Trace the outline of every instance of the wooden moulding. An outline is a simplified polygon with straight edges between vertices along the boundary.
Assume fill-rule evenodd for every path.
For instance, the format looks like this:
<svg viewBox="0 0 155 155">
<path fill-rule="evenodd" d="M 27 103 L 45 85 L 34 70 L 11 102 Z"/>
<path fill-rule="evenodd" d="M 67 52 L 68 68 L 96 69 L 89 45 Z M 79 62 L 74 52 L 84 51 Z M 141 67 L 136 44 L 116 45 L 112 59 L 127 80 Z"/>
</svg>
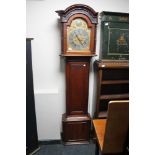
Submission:
<svg viewBox="0 0 155 155">
<path fill-rule="evenodd" d="M 95 10 L 88 6 L 83 4 L 75 4 L 73 5 L 72 5 L 64 10 L 59 10 L 55 11 L 61 18 L 60 17 L 60 22 L 67 22 L 69 18 L 75 14 L 80 13 L 84 14 L 84 15 L 88 16 L 93 24 L 97 24 L 98 22 L 98 12 L 95 11 Z"/>
<path fill-rule="evenodd" d="M 80 56 L 85 57 L 89 57 L 98 56 L 95 54 L 91 54 L 85 55 L 87 54 L 80 55 L 82 54 L 75 54 L 77 55 L 73 54 L 61 54 L 58 56 L 67 57 L 74 57 L 72 56 L 77 57 L 82 57 Z"/>
<path fill-rule="evenodd" d="M 129 66 L 129 61 L 127 60 L 96 60 L 95 62 L 97 65 L 99 69 L 106 68 L 118 68 L 116 69 L 123 68 L 128 68 Z"/>
<path fill-rule="evenodd" d="M 67 117 L 66 112 L 64 115 L 63 113 L 62 120 L 64 122 L 74 122 L 78 121 L 76 122 L 83 121 L 87 121 L 91 120 L 90 114 L 89 113 L 85 115 L 68 115 Z"/>
</svg>

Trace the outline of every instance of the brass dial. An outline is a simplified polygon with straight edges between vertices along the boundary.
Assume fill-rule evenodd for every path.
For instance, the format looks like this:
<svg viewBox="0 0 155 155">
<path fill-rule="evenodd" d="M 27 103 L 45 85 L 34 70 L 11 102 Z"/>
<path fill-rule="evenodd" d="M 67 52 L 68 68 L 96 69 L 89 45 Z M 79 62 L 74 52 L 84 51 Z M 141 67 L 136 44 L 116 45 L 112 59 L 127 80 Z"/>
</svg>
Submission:
<svg viewBox="0 0 155 155">
<path fill-rule="evenodd" d="M 89 51 L 90 45 L 90 30 L 87 25 L 87 24 L 84 20 L 80 18 L 75 18 L 77 19 L 73 20 L 70 27 L 68 27 L 67 32 L 67 39 L 68 51 Z"/>
</svg>

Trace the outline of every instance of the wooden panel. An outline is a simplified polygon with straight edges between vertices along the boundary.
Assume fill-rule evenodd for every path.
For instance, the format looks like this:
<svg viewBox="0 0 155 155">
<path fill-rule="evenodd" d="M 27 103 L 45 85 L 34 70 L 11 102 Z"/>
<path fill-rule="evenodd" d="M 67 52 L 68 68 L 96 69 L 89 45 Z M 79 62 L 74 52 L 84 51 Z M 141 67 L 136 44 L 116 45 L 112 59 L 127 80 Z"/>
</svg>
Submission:
<svg viewBox="0 0 155 155">
<path fill-rule="evenodd" d="M 101 88 L 102 74 L 102 70 L 98 70 L 97 75 L 97 88 L 96 101 L 96 107 L 95 118 L 98 114 L 99 112 L 100 107 L 99 109 L 100 105 L 100 94 Z M 95 65 L 94 68 L 96 67 Z"/>
<path fill-rule="evenodd" d="M 81 61 L 82 62 L 76 61 L 67 62 L 66 69 L 67 91 L 67 109 L 67 113 L 68 115 L 79 114 L 85 114 L 87 113 L 88 95 L 89 74 L 89 62 Z"/>
<path fill-rule="evenodd" d="M 121 101 L 111 101 L 109 102 L 108 111 L 108 115 L 106 127 L 105 132 L 104 142 L 103 147 L 103 152 L 106 153 L 118 153 L 123 152 L 124 146 L 126 140 L 127 132 L 128 134 L 129 120 L 129 102 L 128 100 L 126 100 Z"/>
<path fill-rule="evenodd" d="M 64 142 L 72 142 L 83 141 L 87 141 L 88 144 L 90 133 L 90 124 L 91 120 L 89 115 L 84 117 L 84 116 L 79 117 L 77 116 L 78 117 L 73 116 L 65 118 L 65 114 L 63 117 L 63 138 Z"/>
<path fill-rule="evenodd" d="M 75 141 L 84 140 L 88 140 L 89 138 L 88 129 L 89 131 L 89 126 L 88 122 L 75 122 L 77 123 L 70 122 L 72 123 L 68 123 L 64 125 L 64 130 L 65 134 L 64 141 Z"/>
</svg>

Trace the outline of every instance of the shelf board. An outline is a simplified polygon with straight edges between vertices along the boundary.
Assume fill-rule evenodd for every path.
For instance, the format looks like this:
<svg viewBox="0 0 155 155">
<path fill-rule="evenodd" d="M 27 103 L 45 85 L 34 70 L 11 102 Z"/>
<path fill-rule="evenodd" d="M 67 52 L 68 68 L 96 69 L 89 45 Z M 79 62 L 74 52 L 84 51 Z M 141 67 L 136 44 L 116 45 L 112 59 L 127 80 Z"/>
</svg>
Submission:
<svg viewBox="0 0 155 155">
<path fill-rule="evenodd" d="M 58 56 L 67 57 L 89 57 L 98 56 L 95 54 L 61 54 Z"/>
<path fill-rule="evenodd" d="M 107 99 L 120 99 L 129 98 L 129 94 L 112 94 L 108 95 L 102 95 L 100 96 L 100 100 Z"/>
<path fill-rule="evenodd" d="M 104 85 L 105 84 L 125 84 L 129 83 L 129 80 L 105 80 L 100 83 L 102 84 Z"/>
<path fill-rule="evenodd" d="M 127 60 L 96 60 L 95 62 L 97 65 L 99 69 L 108 68 L 112 68 L 110 69 L 114 68 L 118 69 L 125 68 L 129 68 L 129 61 Z"/>
<path fill-rule="evenodd" d="M 98 114 L 98 118 L 107 118 L 107 111 L 100 111 Z"/>
</svg>

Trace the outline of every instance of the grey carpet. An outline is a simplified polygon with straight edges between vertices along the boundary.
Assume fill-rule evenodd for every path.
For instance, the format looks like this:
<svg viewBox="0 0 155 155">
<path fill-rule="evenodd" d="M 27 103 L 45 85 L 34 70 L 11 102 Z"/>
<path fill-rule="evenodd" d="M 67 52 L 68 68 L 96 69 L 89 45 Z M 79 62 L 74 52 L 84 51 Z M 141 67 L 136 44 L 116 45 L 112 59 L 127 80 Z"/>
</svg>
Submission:
<svg viewBox="0 0 155 155">
<path fill-rule="evenodd" d="M 40 146 L 40 150 L 36 153 L 33 155 L 95 155 L 95 144 L 81 145 L 75 145 L 65 146 L 61 144 L 55 144 L 51 145 L 44 145 Z"/>
</svg>

